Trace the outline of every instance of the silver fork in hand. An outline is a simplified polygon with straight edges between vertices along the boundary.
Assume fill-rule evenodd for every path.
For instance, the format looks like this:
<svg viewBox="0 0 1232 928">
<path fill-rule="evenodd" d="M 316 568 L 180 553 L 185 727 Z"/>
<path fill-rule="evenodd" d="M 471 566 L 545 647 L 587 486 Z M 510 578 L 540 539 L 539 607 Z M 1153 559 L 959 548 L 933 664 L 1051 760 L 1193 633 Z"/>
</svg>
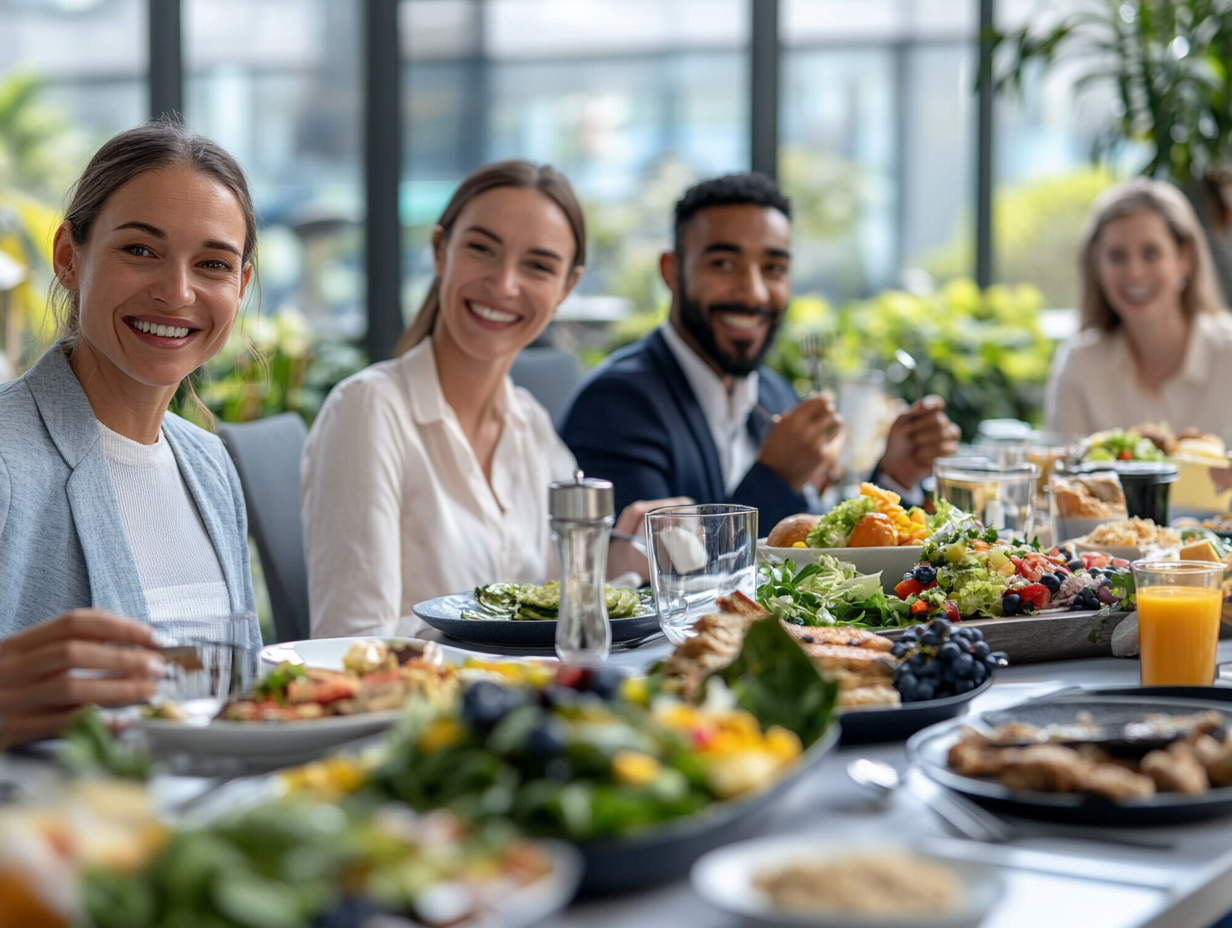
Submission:
<svg viewBox="0 0 1232 928">
<path fill-rule="evenodd" d="M 819 333 L 814 332 L 805 334 L 799 344 L 800 357 L 807 364 L 812 382 L 813 392 L 818 395 L 823 391 L 824 383 L 822 368 L 822 357 L 824 353 L 823 339 Z"/>
</svg>

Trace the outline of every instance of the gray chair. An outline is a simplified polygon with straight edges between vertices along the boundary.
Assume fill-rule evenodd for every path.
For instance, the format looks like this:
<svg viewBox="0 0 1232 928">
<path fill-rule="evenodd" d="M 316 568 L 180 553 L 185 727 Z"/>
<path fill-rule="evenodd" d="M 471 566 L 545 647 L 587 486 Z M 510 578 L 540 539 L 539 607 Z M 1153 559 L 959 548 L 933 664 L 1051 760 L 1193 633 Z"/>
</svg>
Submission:
<svg viewBox="0 0 1232 928">
<path fill-rule="evenodd" d="M 285 413 L 248 423 L 218 423 L 218 432 L 234 461 L 245 495 L 250 534 L 255 542 L 268 589 L 278 642 L 310 638 L 308 591 L 302 529 L 299 515 L 300 459 L 307 432 L 303 421 L 297 413 Z"/>
<path fill-rule="evenodd" d="M 582 369 L 578 358 L 570 352 L 551 346 L 536 347 L 532 346 L 524 349 L 517 356 L 509 373 L 515 384 L 528 390 L 547 410 L 558 430 L 569 402 L 582 377 Z"/>
</svg>

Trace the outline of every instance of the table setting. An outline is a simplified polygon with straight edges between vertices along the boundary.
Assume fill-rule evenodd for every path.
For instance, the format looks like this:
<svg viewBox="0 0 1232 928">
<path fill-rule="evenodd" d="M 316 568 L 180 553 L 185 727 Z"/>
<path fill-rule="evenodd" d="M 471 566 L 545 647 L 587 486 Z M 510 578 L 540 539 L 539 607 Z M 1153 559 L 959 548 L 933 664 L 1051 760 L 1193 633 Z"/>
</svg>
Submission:
<svg viewBox="0 0 1232 928">
<path fill-rule="evenodd" d="M 1079 924 L 1206 927 L 1231 908 L 1232 686 L 1218 665 L 1232 662 L 1232 641 L 1193 648 L 1191 637 L 1149 634 L 1154 615 L 1182 611 L 1198 637 L 1221 611 L 1223 563 L 1133 562 L 1023 542 L 1036 475 L 1010 474 L 1013 501 L 1000 500 L 996 470 L 962 461 L 949 466 L 977 474 L 983 521 L 946 500 L 939 517 L 903 509 L 895 495 L 874 487 L 829 523 L 818 519 L 790 545 L 759 542 L 757 512 L 746 507 L 673 507 L 646 518 L 651 581 L 641 593 L 606 586 L 602 569 L 611 509 L 609 484 L 579 475 L 550 489 L 561 580 L 542 585 L 501 583 L 420 603 L 398 626 L 415 634 L 285 641 L 242 656 L 233 642 L 229 667 L 256 665 L 255 686 L 177 642 L 173 687 L 114 745 L 101 726 L 91 736 L 98 755 L 152 752 L 138 806 L 170 841 L 232 841 L 280 816 L 339 815 L 337 840 L 394 840 L 402 864 L 352 863 L 368 872 L 394 873 L 441 826 L 463 846 L 500 847 L 538 863 L 473 889 L 474 911 L 434 910 L 436 891 L 394 892 L 378 880 L 324 901 L 311 924 L 394 924 L 523 925 L 574 928 L 669 923 L 906 926 Z M 46 774 L 55 769 L 46 746 L 0 760 L 0 882 L 6 877 L 5 839 L 34 805 L 38 829 L 48 829 Z M 1144 656 L 1137 662 L 1115 658 L 1098 634 L 1083 649 L 1038 631 L 1088 620 L 1116 626 L 1126 615 L 1128 577 L 1136 582 Z M 896 546 L 844 546 L 862 519 L 875 512 L 896 530 Z M 152 862 L 121 879 L 158 886 L 167 874 Z M 205 698 L 219 713 L 186 720 L 176 706 Z M 1109 730 L 1119 726 L 1166 725 L 1146 738 Z M 983 593 L 968 596 L 962 571 L 978 572 Z M 1028 640 L 1003 633 L 1017 622 L 1037 630 Z M 79 780 L 62 787 L 74 808 Z M 1202 789 L 1186 785 L 1198 767 Z"/>
</svg>

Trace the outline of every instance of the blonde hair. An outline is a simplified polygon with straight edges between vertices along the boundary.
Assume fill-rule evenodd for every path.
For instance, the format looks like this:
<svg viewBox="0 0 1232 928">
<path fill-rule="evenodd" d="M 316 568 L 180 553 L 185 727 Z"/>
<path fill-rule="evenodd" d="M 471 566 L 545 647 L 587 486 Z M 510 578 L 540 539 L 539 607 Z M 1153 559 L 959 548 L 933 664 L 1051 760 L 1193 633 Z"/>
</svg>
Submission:
<svg viewBox="0 0 1232 928">
<path fill-rule="evenodd" d="M 480 195 L 494 189 L 512 187 L 537 190 L 554 202 L 564 213 L 574 237 L 575 252 L 569 269 L 570 273 L 585 264 L 586 234 L 582 209 L 567 179 L 552 167 L 515 159 L 489 164 L 474 171 L 461 183 L 446 206 L 437 224 L 443 244 L 448 238 L 459 215 L 466 205 Z M 433 332 L 440 310 L 440 278 L 435 276 L 415 316 L 398 341 L 395 354 L 400 356 L 417 345 Z"/>
<path fill-rule="evenodd" d="M 1223 309 L 1224 304 L 1203 230 L 1193 208 L 1182 192 L 1170 183 L 1144 178 L 1139 178 L 1107 190 L 1096 202 L 1084 235 L 1080 261 L 1082 280 L 1080 303 L 1081 328 L 1113 331 L 1121 325 L 1121 321 L 1107 299 L 1099 280 L 1098 261 L 1099 238 L 1109 223 L 1117 219 L 1152 212 L 1164 221 L 1179 249 L 1188 248 L 1192 257 L 1192 270 L 1180 294 L 1181 307 L 1186 318 L 1191 319 L 1199 313 L 1216 313 Z"/>
</svg>

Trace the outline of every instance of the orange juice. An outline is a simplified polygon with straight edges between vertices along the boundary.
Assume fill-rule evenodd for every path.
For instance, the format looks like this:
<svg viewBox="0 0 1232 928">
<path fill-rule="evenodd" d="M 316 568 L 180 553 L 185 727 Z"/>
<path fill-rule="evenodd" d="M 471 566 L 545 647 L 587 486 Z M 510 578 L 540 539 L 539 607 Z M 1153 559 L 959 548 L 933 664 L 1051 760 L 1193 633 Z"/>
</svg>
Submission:
<svg viewBox="0 0 1232 928">
<path fill-rule="evenodd" d="M 1137 590 L 1137 601 L 1142 685 L 1213 685 L 1222 602 L 1220 587 L 1152 586 Z"/>
</svg>

